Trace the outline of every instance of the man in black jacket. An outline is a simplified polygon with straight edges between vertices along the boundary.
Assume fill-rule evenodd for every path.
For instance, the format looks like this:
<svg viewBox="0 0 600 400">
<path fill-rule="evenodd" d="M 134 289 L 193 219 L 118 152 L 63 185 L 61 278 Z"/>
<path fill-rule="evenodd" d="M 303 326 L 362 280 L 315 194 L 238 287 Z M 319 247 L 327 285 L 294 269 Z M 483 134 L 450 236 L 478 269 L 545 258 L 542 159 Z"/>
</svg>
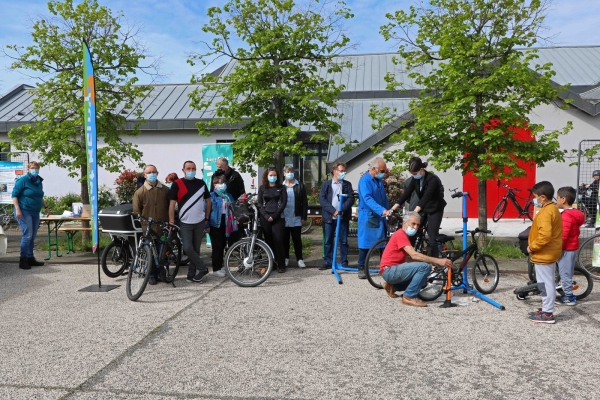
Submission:
<svg viewBox="0 0 600 400">
<path fill-rule="evenodd" d="M 244 181 L 239 172 L 230 167 L 227 158 L 221 157 L 217 160 L 216 164 L 218 171 L 222 171 L 225 176 L 226 180 L 226 185 L 227 187 L 226 192 L 232 195 L 233 199 L 236 200 L 245 193 L 245 186 Z M 214 186 L 211 177 L 211 183 L 210 187 L 212 192 L 214 190 Z"/>
</svg>

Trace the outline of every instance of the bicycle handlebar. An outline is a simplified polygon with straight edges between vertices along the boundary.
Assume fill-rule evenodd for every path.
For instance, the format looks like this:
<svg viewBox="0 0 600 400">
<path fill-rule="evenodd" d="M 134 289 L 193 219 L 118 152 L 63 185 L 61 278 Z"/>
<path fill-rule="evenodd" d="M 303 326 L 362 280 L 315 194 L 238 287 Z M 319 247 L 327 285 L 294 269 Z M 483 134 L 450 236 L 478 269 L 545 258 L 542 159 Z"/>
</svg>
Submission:
<svg viewBox="0 0 600 400">
<path fill-rule="evenodd" d="M 479 228 L 474 228 L 476 229 L 469 231 L 469 230 L 466 232 L 473 234 L 481 233 L 492 234 L 492 231 L 488 230 L 482 230 Z M 463 234 L 464 232 L 464 230 L 459 230 L 461 231 L 455 231 L 455 234 Z"/>
<path fill-rule="evenodd" d="M 160 225 L 162 229 L 163 228 L 172 229 L 179 231 L 180 229 L 177 225 L 171 224 L 168 222 L 162 222 L 162 221 L 144 217 L 138 214 L 133 213 L 132 216 L 136 219 L 142 222 L 146 222 L 152 225 Z"/>
</svg>

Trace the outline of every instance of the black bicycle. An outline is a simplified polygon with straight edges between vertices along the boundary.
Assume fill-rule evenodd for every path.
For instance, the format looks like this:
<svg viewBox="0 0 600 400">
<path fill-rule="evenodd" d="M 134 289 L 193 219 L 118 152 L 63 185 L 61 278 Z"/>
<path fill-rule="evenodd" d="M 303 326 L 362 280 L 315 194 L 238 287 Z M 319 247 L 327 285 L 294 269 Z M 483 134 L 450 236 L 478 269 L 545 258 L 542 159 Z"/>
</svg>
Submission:
<svg viewBox="0 0 600 400">
<path fill-rule="evenodd" d="M 600 280 L 600 234 L 597 234 L 589 238 L 580 246 L 577 257 L 578 266 L 586 270 L 590 274 L 593 279 Z"/>
<path fill-rule="evenodd" d="M 534 214 L 533 194 L 529 188 L 529 196 L 526 198 L 515 195 L 521 190 L 514 188 L 512 188 L 505 184 L 498 182 L 498 185 L 507 189 L 507 192 L 497 205 L 494 210 L 492 218 L 493 222 L 496 222 L 501 219 L 505 212 L 508 204 L 508 200 L 510 200 L 518 211 L 520 216 L 529 218 L 532 222 Z M 522 207 L 517 200 L 517 198 L 526 200 L 524 207 Z"/>
<path fill-rule="evenodd" d="M 591 188 L 587 188 L 585 183 L 583 183 L 578 187 L 577 194 L 577 208 L 583 212 L 585 219 L 584 218 L 585 223 L 593 223 L 596 215 L 597 209 L 598 199 L 593 197 Z"/>
<path fill-rule="evenodd" d="M 451 282 L 452 286 L 460 286 L 463 282 L 463 271 L 467 266 L 470 259 L 476 258 L 471 270 L 471 280 L 477 290 L 483 294 L 490 294 L 495 290 L 499 282 L 499 269 L 498 264 L 493 257 L 480 251 L 477 242 L 476 235 L 480 233 L 491 234 L 490 230 L 482 230 L 478 228 L 468 231 L 472 239 L 472 244 L 455 256 L 456 251 L 446 251 L 442 254 L 453 262 L 462 258 L 460 265 L 458 267 L 452 266 Z M 448 278 L 448 272 L 445 267 L 435 266 L 433 272 L 428 278 L 426 287 L 422 289 L 418 296 L 425 301 L 433 301 L 439 297 L 447 286 Z M 448 236 L 446 237 L 438 237 L 437 242 L 442 243 L 449 242 L 455 238 Z M 456 231 L 457 234 L 462 234 L 464 231 Z"/>
<path fill-rule="evenodd" d="M 129 270 L 126 285 L 126 292 L 129 299 L 135 302 L 143 294 L 148 282 L 154 268 L 159 266 L 165 268 L 165 281 L 171 283 L 175 287 L 174 281 L 180 267 L 182 252 L 182 248 L 180 240 L 178 236 L 179 227 L 166 222 L 156 221 L 151 218 L 145 218 L 139 215 L 135 218 L 142 222 L 146 221 L 146 228 L 139 241 L 133 263 Z M 152 229 L 152 225 L 159 225 L 163 231 L 161 237 Z M 157 251 L 156 241 L 161 241 L 161 252 Z"/>
</svg>

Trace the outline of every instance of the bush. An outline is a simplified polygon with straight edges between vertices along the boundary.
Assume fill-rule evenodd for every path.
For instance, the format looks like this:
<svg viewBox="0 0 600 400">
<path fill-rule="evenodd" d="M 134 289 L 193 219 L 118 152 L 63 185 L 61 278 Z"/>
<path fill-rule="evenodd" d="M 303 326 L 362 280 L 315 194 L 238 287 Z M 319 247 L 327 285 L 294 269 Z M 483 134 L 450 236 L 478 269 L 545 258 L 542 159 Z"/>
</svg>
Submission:
<svg viewBox="0 0 600 400">
<path fill-rule="evenodd" d="M 313 186 L 309 188 L 307 188 L 307 198 L 308 204 L 319 204 L 319 198 L 321 187 L 321 185 L 316 185 L 318 186 Z"/>
<path fill-rule="evenodd" d="M 59 215 L 66 211 L 72 211 L 72 203 L 81 202 L 81 196 L 78 194 L 72 192 L 68 192 L 65 196 L 49 196 L 45 197 L 46 204 L 47 204 L 52 215 Z"/>
<path fill-rule="evenodd" d="M 117 205 L 118 201 L 115 195 L 110 188 L 105 185 L 100 185 L 98 189 L 98 210 L 100 210 Z"/>
<path fill-rule="evenodd" d="M 124 170 L 115 181 L 115 185 L 117 185 L 116 192 L 118 199 L 121 203 L 131 203 L 135 192 L 137 189 L 137 179 L 138 175 L 135 171 L 129 170 Z"/>
<path fill-rule="evenodd" d="M 393 206 L 403 193 L 403 186 L 406 179 L 402 172 L 393 172 L 388 169 L 386 172 L 386 176 L 383 181 L 384 181 L 384 186 L 386 190 L 388 200 L 390 207 Z"/>
</svg>

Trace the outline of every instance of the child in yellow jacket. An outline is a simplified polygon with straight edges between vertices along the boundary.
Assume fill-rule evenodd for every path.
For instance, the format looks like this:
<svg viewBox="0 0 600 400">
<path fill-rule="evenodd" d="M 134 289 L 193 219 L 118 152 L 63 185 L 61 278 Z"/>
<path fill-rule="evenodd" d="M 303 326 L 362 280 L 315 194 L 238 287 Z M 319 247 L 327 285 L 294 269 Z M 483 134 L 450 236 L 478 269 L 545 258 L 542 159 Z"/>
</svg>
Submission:
<svg viewBox="0 0 600 400">
<path fill-rule="evenodd" d="M 528 250 L 531 261 L 535 267 L 537 284 L 542 296 L 542 308 L 530 314 L 530 320 L 537 323 L 555 324 L 555 320 L 553 314 L 556 295 L 555 284 L 555 264 L 562 254 L 562 221 L 560 213 L 555 203 L 553 203 L 554 189 L 552 184 L 546 181 L 542 181 L 535 184 L 532 189 L 534 205 L 540 208 L 539 212 L 535 215 L 528 239 Z"/>
</svg>

